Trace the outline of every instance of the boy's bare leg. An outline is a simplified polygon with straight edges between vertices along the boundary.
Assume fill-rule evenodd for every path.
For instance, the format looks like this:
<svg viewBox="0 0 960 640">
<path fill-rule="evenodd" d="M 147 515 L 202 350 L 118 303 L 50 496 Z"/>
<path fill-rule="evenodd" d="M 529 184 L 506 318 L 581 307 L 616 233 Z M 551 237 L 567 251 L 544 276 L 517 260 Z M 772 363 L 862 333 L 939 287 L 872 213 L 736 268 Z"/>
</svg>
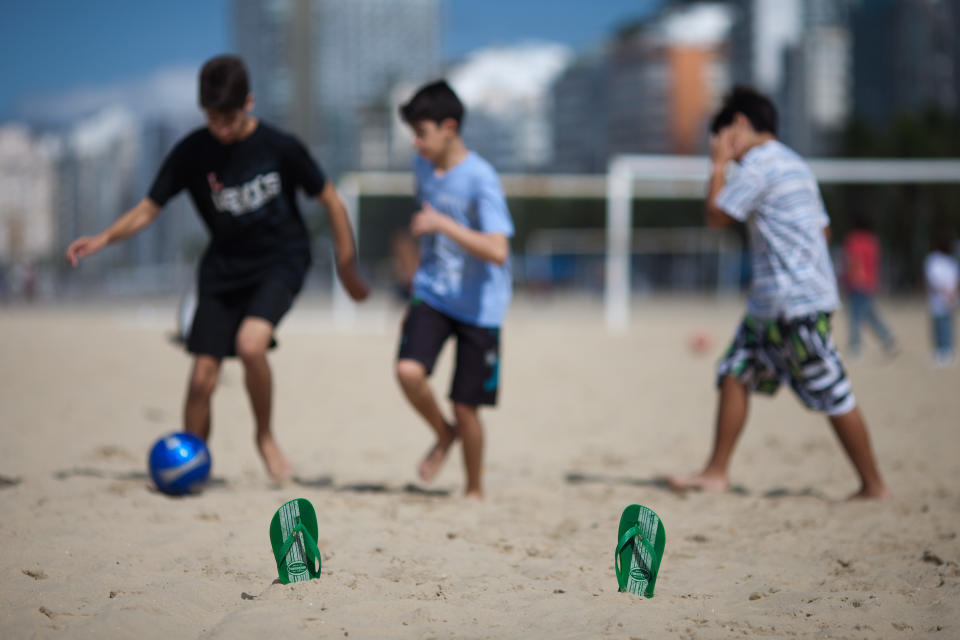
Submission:
<svg viewBox="0 0 960 640">
<path fill-rule="evenodd" d="M 853 499 L 862 499 L 866 498 L 883 499 L 890 499 L 890 494 L 879 472 L 872 450 L 866 425 L 857 407 L 846 413 L 838 416 L 830 416 L 829 419 L 844 449 L 854 466 L 861 480 L 861 490 L 849 497 Z"/>
<path fill-rule="evenodd" d="M 478 499 L 483 499 L 482 480 L 482 472 L 484 437 L 482 424 L 479 419 L 478 407 L 454 402 L 454 408 L 457 430 L 462 440 L 467 483 L 465 494 L 467 498 Z"/>
<path fill-rule="evenodd" d="M 457 436 L 456 430 L 444 419 L 427 379 L 426 369 L 420 362 L 410 359 L 402 359 L 397 362 L 396 373 L 401 388 L 410 403 L 423 418 L 436 435 L 436 441 L 419 465 L 418 472 L 421 479 L 428 483 L 436 476 Z"/>
<path fill-rule="evenodd" d="M 187 432 L 197 436 L 206 441 L 209 437 L 211 426 L 211 399 L 217 383 L 220 365 L 220 359 L 205 355 L 197 355 L 194 359 L 184 406 L 184 428 Z"/>
<path fill-rule="evenodd" d="M 292 467 L 274 439 L 271 427 L 272 393 L 272 376 L 266 353 L 273 335 L 273 324 L 262 318 L 248 317 L 243 320 L 237 335 L 236 344 L 237 354 L 243 364 L 245 372 L 245 382 L 255 421 L 257 446 L 269 474 L 273 480 L 278 482 L 287 479 L 292 473 Z"/>
<path fill-rule="evenodd" d="M 696 489 L 713 492 L 721 492 L 727 490 L 729 483 L 727 475 L 732 454 L 747 417 L 749 391 L 745 386 L 733 376 L 726 376 L 721 385 L 720 396 L 717 414 L 715 440 L 711 456 L 703 471 L 695 475 L 680 477 L 670 475 L 667 479 L 671 487 L 678 490 L 689 489 Z"/>
</svg>

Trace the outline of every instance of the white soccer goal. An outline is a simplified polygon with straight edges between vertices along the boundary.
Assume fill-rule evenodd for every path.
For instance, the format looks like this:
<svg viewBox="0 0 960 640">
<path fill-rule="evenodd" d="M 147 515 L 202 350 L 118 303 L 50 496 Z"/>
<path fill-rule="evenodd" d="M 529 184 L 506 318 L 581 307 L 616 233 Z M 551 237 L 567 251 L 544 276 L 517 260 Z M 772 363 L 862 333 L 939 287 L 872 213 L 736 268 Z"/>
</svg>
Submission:
<svg viewBox="0 0 960 640">
<path fill-rule="evenodd" d="M 511 197 L 581 198 L 604 199 L 606 191 L 606 177 L 602 175 L 556 174 L 500 174 L 506 196 Z M 352 226 L 355 230 L 359 229 L 358 221 L 362 215 L 360 205 L 362 196 L 413 196 L 414 178 L 411 172 L 355 172 L 344 175 L 338 185 L 338 189 L 350 213 Z M 355 317 L 356 305 L 345 292 L 334 274 L 333 309 L 334 321 L 341 326 L 348 326 Z M 357 237 L 357 244 L 362 243 L 362 238 Z"/>
<path fill-rule="evenodd" d="M 612 331 L 623 331 L 629 326 L 631 240 L 632 236 L 632 202 L 638 198 L 670 198 L 691 199 L 704 197 L 709 169 L 708 157 L 653 155 L 618 155 L 609 161 L 606 185 L 607 201 L 607 245 L 604 301 L 606 327 Z M 810 159 L 809 164 L 821 184 L 960 184 L 960 160 L 917 159 Z"/>
<path fill-rule="evenodd" d="M 634 199 L 700 199 L 704 196 L 710 161 L 705 156 L 621 155 L 610 159 L 607 175 L 557 174 L 502 174 L 501 178 L 507 197 L 582 198 L 607 199 L 604 283 L 604 312 L 606 328 L 612 331 L 622 331 L 628 327 L 631 290 L 630 257 L 648 231 L 632 231 L 633 203 Z M 960 184 L 960 160 L 813 159 L 808 161 L 820 183 L 871 184 Z M 359 229 L 360 203 L 363 196 L 413 196 L 414 177 L 408 172 L 357 172 L 344 175 L 338 186 L 349 212 L 354 229 Z M 333 305 L 335 322 L 346 326 L 354 321 L 356 307 L 334 277 Z M 729 248 L 721 244 L 717 250 L 719 261 L 729 256 Z M 729 283 L 718 283 L 718 289 Z"/>
</svg>

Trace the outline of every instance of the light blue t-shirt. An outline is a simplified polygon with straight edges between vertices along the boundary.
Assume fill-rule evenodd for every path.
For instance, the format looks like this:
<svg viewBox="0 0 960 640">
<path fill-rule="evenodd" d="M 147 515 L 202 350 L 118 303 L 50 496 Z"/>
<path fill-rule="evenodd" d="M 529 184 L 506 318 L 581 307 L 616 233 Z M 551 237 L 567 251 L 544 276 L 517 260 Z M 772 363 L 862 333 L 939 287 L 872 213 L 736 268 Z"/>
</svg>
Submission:
<svg viewBox="0 0 960 640">
<path fill-rule="evenodd" d="M 502 266 L 474 257 L 443 233 L 422 235 L 420 242 L 420 263 L 413 280 L 413 295 L 439 311 L 461 322 L 482 327 L 501 327 L 512 295 L 510 258 Z M 470 152 L 464 160 L 438 177 L 431 162 L 418 155 L 414 164 L 417 200 L 421 204 L 428 203 L 439 212 L 450 216 L 463 226 L 484 233 L 498 233 L 512 238 L 514 229 L 499 179 L 493 167 L 477 154 Z"/>
</svg>

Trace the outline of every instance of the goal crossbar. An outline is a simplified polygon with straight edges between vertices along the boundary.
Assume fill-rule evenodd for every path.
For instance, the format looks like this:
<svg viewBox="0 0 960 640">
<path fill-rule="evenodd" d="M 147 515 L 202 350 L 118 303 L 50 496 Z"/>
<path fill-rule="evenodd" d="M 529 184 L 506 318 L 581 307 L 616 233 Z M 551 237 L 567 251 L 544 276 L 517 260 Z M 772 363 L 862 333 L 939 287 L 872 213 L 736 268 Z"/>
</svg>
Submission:
<svg viewBox="0 0 960 640">
<path fill-rule="evenodd" d="M 633 198 L 703 198 L 711 162 L 706 156 L 618 155 L 609 161 L 606 187 L 607 207 L 606 223 L 607 237 L 604 294 L 605 321 L 608 331 L 624 331 L 629 325 L 631 227 Z M 873 159 L 815 158 L 807 161 L 818 181 L 825 184 L 960 184 L 960 159 Z"/>
</svg>

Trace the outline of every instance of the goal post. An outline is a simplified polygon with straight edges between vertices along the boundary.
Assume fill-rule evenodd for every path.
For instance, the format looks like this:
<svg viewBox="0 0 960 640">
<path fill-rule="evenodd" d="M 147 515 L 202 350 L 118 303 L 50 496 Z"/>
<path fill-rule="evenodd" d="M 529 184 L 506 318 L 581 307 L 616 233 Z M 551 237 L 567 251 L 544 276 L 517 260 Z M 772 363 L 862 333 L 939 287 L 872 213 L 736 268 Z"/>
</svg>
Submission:
<svg viewBox="0 0 960 640">
<path fill-rule="evenodd" d="M 629 324 L 631 284 L 630 269 L 632 226 L 632 203 L 635 198 L 704 198 L 710 160 L 705 156 L 638 155 L 625 154 L 612 157 L 608 165 L 606 230 L 607 236 L 604 294 L 605 321 L 607 329 L 614 332 L 625 331 Z M 960 159 L 874 159 L 818 158 L 807 161 L 820 184 L 960 184 Z"/>
<path fill-rule="evenodd" d="M 703 188 L 709 168 L 707 157 L 656 155 L 619 155 L 610 160 L 607 179 L 607 210 L 606 221 L 607 243 L 604 289 L 604 315 L 607 328 L 614 331 L 624 330 L 629 323 L 631 237 L 632 233 L 632 202 L 635 197 L 692 199 L 703 195 Z"/>
</svg>

